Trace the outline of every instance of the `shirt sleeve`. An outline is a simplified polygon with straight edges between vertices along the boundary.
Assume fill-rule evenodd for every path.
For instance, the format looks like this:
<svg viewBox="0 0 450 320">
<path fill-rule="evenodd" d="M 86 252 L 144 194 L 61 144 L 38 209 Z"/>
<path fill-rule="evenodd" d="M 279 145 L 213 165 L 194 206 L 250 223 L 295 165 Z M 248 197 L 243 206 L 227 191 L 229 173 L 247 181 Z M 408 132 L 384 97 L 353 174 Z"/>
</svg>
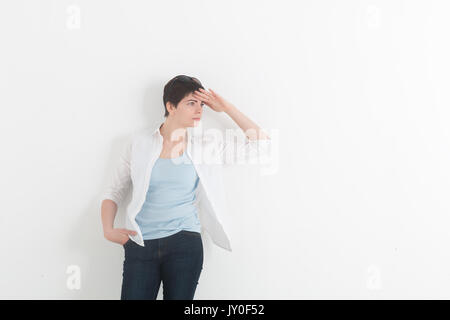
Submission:
<svg viewBox="0 0 450 320">
<path fill-rule="evenodd" d="M 116 166 L 110 177 L 109 183 L 106 189 L 103 194 L 103 199 L 109 199 L 115 202 L 117 206 L 119 206 L 129 191 L 131 186 L 130 162 L 131 158 L 132 142 L 131 137 L 128 137 L 122 148 L 121 152 L 117 161 L 116 162 Z"/>
</svg>

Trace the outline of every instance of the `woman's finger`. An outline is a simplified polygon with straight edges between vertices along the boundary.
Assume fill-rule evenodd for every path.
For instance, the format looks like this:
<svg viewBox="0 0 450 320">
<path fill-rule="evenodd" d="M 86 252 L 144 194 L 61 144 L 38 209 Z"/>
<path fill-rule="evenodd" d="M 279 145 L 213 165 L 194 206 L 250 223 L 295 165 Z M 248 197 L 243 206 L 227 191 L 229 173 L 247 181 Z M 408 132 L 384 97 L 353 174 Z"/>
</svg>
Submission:
<svg viewBox="0 0 450 320">
<path fill-rule="evenodd" d="M 211 91 L 211 93 L 213 96 L 217 96 L 216 92 L 215 92 L 210 88 L 209 87 L 209 91 Z"/>
<path fill-rule="evenodd" d="M 194 93 L 193 96 L 193 97 L 198 99 L 202 101 L 206 101 L 207 98 L 203 96 L 201 96 L 198 94 Z"/>
<path fill-rule="evenodd" d="M 210 93 L 200 88 L 196 91 L 195 91 L 196 93 L 205 95 L 210 96 Z"/>
<path fill-rule="evenodd" d="M 199 98 L 204 100 L 209 101 L 210 97 L 206 95 L 199 92 L 195 92 L 193 95 Z"/>
<path fill-rule="evenodd" d="M 201 88 L 199 88 L 199 90 L 200 92 L 209 96 L 212 96 L 212 94 L 206 90 L 205 90 Z"/>
<path fill-rule="evenodd" d="M 128 234 L 136 235 L 137 233 L 136 231 L 123 228 L 117 228 L 119 229 L 115 229 L 118 231 L 123 234 L 129 235 Z"/>
</svg>

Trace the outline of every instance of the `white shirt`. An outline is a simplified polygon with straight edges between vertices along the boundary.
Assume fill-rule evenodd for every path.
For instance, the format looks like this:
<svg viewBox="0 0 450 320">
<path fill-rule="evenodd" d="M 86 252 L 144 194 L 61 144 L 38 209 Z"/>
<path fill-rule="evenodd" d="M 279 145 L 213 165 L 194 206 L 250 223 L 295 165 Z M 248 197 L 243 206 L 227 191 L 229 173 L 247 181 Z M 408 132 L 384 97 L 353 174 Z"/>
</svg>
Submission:
<svg viewBox="0 0 450 320">
<path fill-rule="evenodd" d="M 254 163 L 260 159 L 259 157 L 268 155 L 271 139 L 249 140 L 246 136 L 244 141 L 238 139 L 236 151 L 234 140 L 226 139 L 216 131 L 209 130 L 210 133 L 203 131 L 201 125 L 197 127 L 188 127 L 186 131 L 188 136 L 186 151 L 194 166 L 200 179 L 196 193 L 196 203 L 202 228 L 202 234 L 205 229 L 216 245 L 231 252 L 231 245 L 230 240 L 225 230 L 223 219 L 227 213 L 222 169 L 225 166 L 237 163 Z M 107 189 L 103 194 L 103 199 L 111 199 L 119 206 L 130 189 L 132 189 L 132 196 L 126 212 L 126 228 L 137 232 L 136 236 L 129 235 L 130 239 L 140 245 L 145 246 L 140 228 L 134 219 L 144 203 L 149 186 L 152 168 L 162 152 L 163 138 L 160 132 L 161 121 L 156 127 L 143 129 L 133 133 L 129 136 Z"/>
</svg>

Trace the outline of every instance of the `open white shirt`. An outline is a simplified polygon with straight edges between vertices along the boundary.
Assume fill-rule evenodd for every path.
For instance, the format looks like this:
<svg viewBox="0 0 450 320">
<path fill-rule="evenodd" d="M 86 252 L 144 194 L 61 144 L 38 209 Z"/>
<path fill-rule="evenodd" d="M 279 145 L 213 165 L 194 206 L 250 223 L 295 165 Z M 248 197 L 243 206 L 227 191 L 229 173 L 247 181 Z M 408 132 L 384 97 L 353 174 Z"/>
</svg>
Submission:
<svg viewBox="0 0 450 320">
<path fill-rule="evenodd" d="M 222 217 L 227 214 L 222 172 L 224 166 L 239 163 L 258 163 L 259 159 L 268 155 L 270 148 L 271 139 L 250 140 L 246 137 L 235 143 L 233 139 L 227 139 L 215 131 L 203 132 L 201 126 L 193 128 L 188 127 L 186 131 L 188 136 L 186 154 L 192 161 L 200 180 L 196 192 L 196 204 L 199 214 L 202 230 L 206 230 L 215 244 L 227 250 L 232 251 L 229 237 L 225 231 Z M 142 234 L 135 218 L 144 203 L 149 186 L 152 168 L 162 152 L 163 140 L 159 129 L 163 122 L 161 122 L 155 127 L 145 128 L 130 135 L 123 149 L 107 190 L 102 195 L 102 199 L 111 199 L 119 206 L 131 188 L 132 196 L 126 212 L 126 228 L 137 232 L 136 236 L 129 235 L 130 239 L 144 247 Z"/>
</svg>

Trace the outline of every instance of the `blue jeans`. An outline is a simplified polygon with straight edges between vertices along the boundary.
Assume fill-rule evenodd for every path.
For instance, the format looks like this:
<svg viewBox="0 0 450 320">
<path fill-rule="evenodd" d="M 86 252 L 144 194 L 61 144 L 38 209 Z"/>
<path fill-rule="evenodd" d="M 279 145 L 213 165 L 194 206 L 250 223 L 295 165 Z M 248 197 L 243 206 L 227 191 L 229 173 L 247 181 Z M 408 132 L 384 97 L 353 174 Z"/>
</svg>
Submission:
<svg viewBox="0 0 450 320">
<path fill-rule="evenodd" d="M 125 257 L 123 265 L 123 276 L 121 294 L 121 300 L 129 300 L 133 299 L 146 300 L 156 300 L 161 281 L 163 282 L 163 300 L 193 300 L 195 292 L 203 265 L 203 247 L 201 234 L 197 232 L 182 230 L 172 235 L 157 239 L 144 240 L 145 248 L 139 245 L 130 239 L 123 245 L 125 252 Z"/>
</svg>

